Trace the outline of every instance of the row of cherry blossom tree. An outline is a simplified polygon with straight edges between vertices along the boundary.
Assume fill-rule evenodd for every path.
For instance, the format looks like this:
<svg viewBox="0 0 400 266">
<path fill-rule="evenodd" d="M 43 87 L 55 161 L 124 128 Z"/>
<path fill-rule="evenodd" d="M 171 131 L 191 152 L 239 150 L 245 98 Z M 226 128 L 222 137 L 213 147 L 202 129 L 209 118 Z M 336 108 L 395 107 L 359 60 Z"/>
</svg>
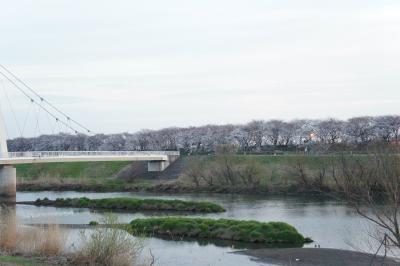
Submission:
<svg viewBox="0 0 400 266">
<path fill-rule="evenodd" d="M 261 120 L 255 120 L 243 125 L 208 125 L 196 127 L 188 127 L 184 128 L 172 127 L 159 130 L 142 130 L 136 133 L 100 134 L 89 136 L 81 134 L 75 135 L 68 134 L 44 135 L 34 138 L 17 138 L 8 141 L 10 151 L 49 150 L 108 150 L 112 151 L 121 150 L 180 150 L 185 153 L 214 153 L 219 145 L 229 145 L 236 148 L 238 152 L 250 153 L 274 150 L 299 149 L 313 145 L 318 145 L 326 147 L 349 147 L 354 148 L 367 146 L 374 143 L 386 143 L 395 144 L 399 143 L 400 125 L 400 116 L 394 115 L 373 117 L 366 116 L 352 118 L 345 121 L 336 119 L 312 120 L 303 119 L 290 121 L 274 120 L 265 121 Z"/>
</svg>

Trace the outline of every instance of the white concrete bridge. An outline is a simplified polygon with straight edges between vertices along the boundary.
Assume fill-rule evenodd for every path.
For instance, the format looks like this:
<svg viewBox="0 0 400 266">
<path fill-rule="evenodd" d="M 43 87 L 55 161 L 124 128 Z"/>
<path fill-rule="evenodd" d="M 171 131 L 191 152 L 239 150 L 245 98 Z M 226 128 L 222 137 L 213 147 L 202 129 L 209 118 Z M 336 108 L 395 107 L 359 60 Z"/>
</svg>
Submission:
<svg viewBox="0 0 400 266">
<path fill-rule="evenodd" d="M 148 161 L 148 171 L 162 171 L 168 167 L 169 163 L 173 161 L 179 156 L 179 152 L 175 151 L 30 151 L 26 152 L 16 152 L 0 153 L 0 165 L 11 165 L 22 164 L 43 163 L 66 162 L 89 162 L 112 161 Z"/>
<path fill-rule="evenodd" d="M 0 198 L 4 199 L 13 200 L 16 194 L 16 169 L 13 165 L 22 164 L 49 163 L 62 162 L 66 163 L 71 162 L 95 162 L 118 161 L 127 161 L 131 162 L 138 161 L 148 161 L 148 172 L 159 172 L 165 170 L 171 162 L 175 161 L 180 155 L 178 151 L 29 151 L 27 152 L 4 152 L 0 153 Z M 7 145 L 0 148 L 6 147 L 3 151 L 7 150 Z"/>
<path fill-rule="evenodd" d="M 148 161 L 148 171 L 156 172 L 165 170 L 169 164 L 179 157 L 179 152 L 175 151 L 37 151 L 15 152 L 8 152 L 6 129 L 0 109 L 0 200 L 15 201 L 16 191 L 16 169 L 13 165 L 22 164 L 49 163 L 60 162 L 72 162 L 117 161 Z M 5 67 L 0 64 L 0 75 L 8 81 L 27 98 L 30 104 L 34 105 L 56 123 L 63 125 L 69 130 L 76 133 L 80 132 L 91 133 L 89 129 L 66 114 L 42 97 L 35 91 Z M 37 120 L 37 126 L 39 125 Z"/>
</svg>

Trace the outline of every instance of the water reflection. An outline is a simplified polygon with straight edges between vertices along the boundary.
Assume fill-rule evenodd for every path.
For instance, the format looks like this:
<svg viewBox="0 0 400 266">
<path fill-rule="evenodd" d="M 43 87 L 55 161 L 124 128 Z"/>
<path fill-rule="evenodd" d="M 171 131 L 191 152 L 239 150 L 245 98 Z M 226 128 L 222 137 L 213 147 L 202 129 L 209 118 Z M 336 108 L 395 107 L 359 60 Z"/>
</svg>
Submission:
<svg viewBox="0 0 400 266">
<path fill-rule="evenodd" d="M 186 237 L 171 237 L 163 235 L 160 235 L 156 237 L 165 241 L 176 242 L 183 241 L 187 242 L 196 243 L 200 246 L 204 246 L 213 245 L 217 247 L 228 247 L 234 249 L 250 249 L 271 248 L 298 248 L 303 246 L 301 245 L 278 244 L 267 244 L 242 242 L 238 241 L 234 241 L 214 239 L 206 239 Z"/>
</svg>

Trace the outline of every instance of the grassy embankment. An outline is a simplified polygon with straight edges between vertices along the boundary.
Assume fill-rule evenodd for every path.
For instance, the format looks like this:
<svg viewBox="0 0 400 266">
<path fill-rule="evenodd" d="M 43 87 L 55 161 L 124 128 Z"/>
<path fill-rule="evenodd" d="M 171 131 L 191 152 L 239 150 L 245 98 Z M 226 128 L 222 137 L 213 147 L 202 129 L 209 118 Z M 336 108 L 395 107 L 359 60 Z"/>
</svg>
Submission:
<svg viewBox="0 0 400 266">
<path fill-rule="evenodd" d="M 145 199 L 127 198 L 115 198 L 93 199 L 89 199 L 85 197 L 80 198 L 59 198 L 55 200 L 50 200 L 46 198 L 42 199 L 38 199 L 31 203 L 38 206 L 72 207 L 83 208 L 116 210 L 133 211 L 147 210 L 168 211 L 198 212 L 208 213 L 219 212 L 223 212 L 226 210 L 219 205 L 209 202 L 184 201 L 180 200 Z"/>
<path fill-rule="evenodd" d="M 219 155 L 215 156 L 189 156 L 186 165 L 179 179 L 170 181 L 145 180 L 137 178 L 128 181 L 116 178 L 116 174 L 130 163 L 124 162 L 53 163 L 47 164 L 17 165 L 18 185 L 18 190 L 66 190 L 89 191 L 136 191 L 141 190 L 161 192 L 163 191 L 174 192 L 214 192 L 227 193 L 231 192 L 290 193 L 329 190 L 333 183 L 332 170 L 338 163 L 340 156 L 294 155 Z"/>
<path fill-rule="evenodd" d="M 135 180 L 135 182 L 126 182 L 115 177 L 119 171 L 129 164 L 129 162 L 77 162 L 75 163 L 58 163 L 36 164 L 25 164 L 17 165 L 17 189 L 21 191 L 59 190 L 92 191 L 136 191 L 144 188 L 150 185 L 151 181 L 139 180 Z"/>
<path fill-rule="evenodd" d="M 305 243 L 313 241 L 309 238 L 305 238 L 291 225 L 281 222 L 273 222 L 265 223 L 254 221 L 244 221 L 221 219 L 216 220 L 212 219 L 198 218 L 169 217 L 157 218 L 139 219 L 133 220 L 130 224 L 131 229 L 133 234 L 139 234 L 174 237 L 188 237 L 214 239 L 270 244 L 285 244 L 297 246 L 301 246 Z"/>
<path fill-rule="evenodd" d="M 225 193 L 239 192 L 246 193 L 305 193 L 325 191 L 330 191 L 334 183 L 332 171 L 335 167 L 335 175 L 340 172 L 338 168 L 341 156 L 293 155 L 280 155 L 276 156 L 268 155 L 220 155 L 216 156 L 195 156 L 190 158 L 183 173 L 178 181 L 174 183 L 158 184 L 150 188 L 156 191 L 168 191 L 172 192 L 189 191 L 201 191 Z"/>
</svg>

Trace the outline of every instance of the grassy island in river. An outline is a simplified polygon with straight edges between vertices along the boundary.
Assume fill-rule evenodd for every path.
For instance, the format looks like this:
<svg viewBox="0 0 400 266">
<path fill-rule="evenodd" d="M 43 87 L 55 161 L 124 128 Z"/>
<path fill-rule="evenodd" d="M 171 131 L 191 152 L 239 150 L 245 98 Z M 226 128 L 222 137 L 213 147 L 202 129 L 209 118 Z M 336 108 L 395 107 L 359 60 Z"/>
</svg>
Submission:
<svg viewBox="0 0 400 266">
<path fill-rule="evenodd" d="M 285 244 L 297 246 L 301 246 L 305 243 L 313 241 L 303 236 L 292 226 L 286 223 L 280 222 L 270 222 L 266 223 L 254 221 L 245 221 L 221 219 L 190 218 L 182 217 L 165 217 L 163 218 L 158 218 L 136 219 L 131 222 L 130 226 L 133 234 L 138 234 L 168 236 L 190 237 L 239 241 L 256 243 L 275 244 Z"/>
<path fill-rule="evenodd" d="M 219 212 L 223 212 L 226 210 L 219 205 L 209 202 L 186 201 L 178 200 L 148 199 L 126 198 L 128 197 L 118 198 L 90 199 L 84 197 L 79 198 L 58 198 L 55 200 L 50 200 L 46 198 L 42 199 L 38 199 L 35 201 L 29 203 L 39 206 L 71 207 L 98 209 L 101 209 L 135 211 L 146 210 L 169 211 L 200 212 L 206 213 Z M 26 204 L 30 202 L 22 202 Z"/>
</svg>

